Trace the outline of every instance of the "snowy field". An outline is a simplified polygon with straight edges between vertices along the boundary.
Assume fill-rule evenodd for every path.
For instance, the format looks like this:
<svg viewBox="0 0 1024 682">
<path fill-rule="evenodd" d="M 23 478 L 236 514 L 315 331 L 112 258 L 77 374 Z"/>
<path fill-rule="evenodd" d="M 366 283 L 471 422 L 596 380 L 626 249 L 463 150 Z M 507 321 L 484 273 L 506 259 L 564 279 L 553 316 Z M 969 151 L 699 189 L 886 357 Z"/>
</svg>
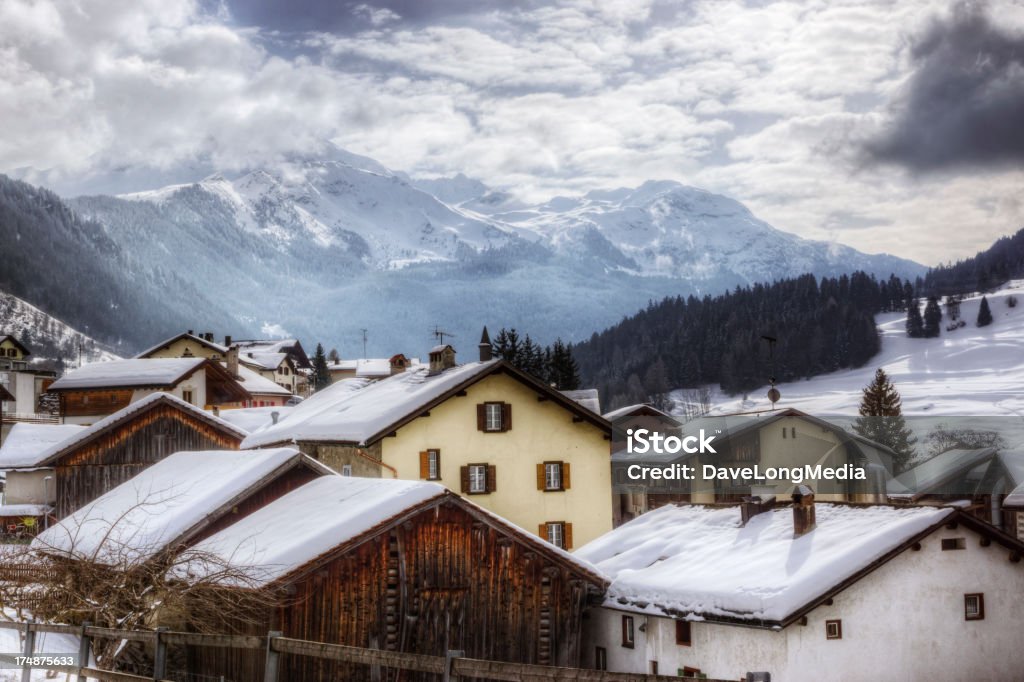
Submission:
<svg viewBox="0 0 1024 682">
<path fill-rule="evenodd" d="M 952 423 L 955 416 L 1000 417 L 992 422 L 1004 424 L 1007 446 L 1024 449 L 1024 280 L 1014 280 L 987 297 L 994 320 L 991 325 L 980 329 L 975 324 L 981 299 L 980 294 L 966 298 L 961 305 L 961 318 L 968 324 L 961 328 L 946 332 L 949 320 L 944 304 L 941 336 L 930 339 L 912 339 L 905 336 L 905 313 L 889 313 L 876 316 L 882 340 L 882 349 L 867 365 L 778 386 L 782 396 L 777 408 L 796 408 L 817 416 L 856 415 L 863 389 L 872 379 L 876 368 L 882 366 L 901 395 L 904 414 L 930 418 L 909 420 L 910 425 L 920 437 L 923 424 Z M 750 393 L 747 399 L 715 393 L 711 416 L 771 409 L 766 386 Z M 1016 296 L 1021 302 L 1013 309 L 1006 304 L 1010 296 Z"/>
</svg>

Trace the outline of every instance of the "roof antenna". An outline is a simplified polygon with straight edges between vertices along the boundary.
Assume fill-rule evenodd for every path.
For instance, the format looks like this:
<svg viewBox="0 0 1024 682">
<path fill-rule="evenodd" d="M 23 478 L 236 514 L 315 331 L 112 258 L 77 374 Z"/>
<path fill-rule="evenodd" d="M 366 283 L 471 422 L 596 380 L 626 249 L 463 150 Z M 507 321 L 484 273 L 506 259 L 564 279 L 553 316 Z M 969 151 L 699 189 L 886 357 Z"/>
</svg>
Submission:
<svg viewBox="0 0 1024 682">
<path fill-rule="evenodd" d="M 368 329 L 364 328 L 360 329 L 362 335 L 363 353 L 364 360 L 367 356 L 367 349 Z"/>
<path fill-rule="evenodd" d="M 432 332 L 436 339 L 437 339 L 438 345 L 444 345 L 444 339 L 446 336 L 450 338 L 455 338 L 455 335 L 446 331 L 441 329 L 439 326 L 435 325 Z"/>
<path fill-rule="evenodd" d="M 771 403 L 771 410 L 774 411 L 775 405 L 781 397 L 779 390 L 775 386 L 776 381 L 775 370 L 774 349 L 778 338 L 762 334 L 761 339 L 768 342 L 769 349 L 770 369 L 769 383 L 770 387 L 767 396 Z"/>
</svg>

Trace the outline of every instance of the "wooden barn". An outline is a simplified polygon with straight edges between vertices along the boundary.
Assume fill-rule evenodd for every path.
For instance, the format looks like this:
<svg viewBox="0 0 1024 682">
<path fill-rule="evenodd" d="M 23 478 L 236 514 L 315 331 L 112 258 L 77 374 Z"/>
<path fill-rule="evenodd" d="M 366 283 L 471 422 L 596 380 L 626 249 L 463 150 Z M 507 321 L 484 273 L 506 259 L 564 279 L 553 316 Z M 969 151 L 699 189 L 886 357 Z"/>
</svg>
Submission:
<svg viewBox="0 0 1024 682">
<path fill-rule="evenodd" d="M 218 555 L 252 568 L 262 590 L 283 596 L 280 602 L 237 626 L 239 633 L 258 634 L 279 629 L 286 637 L 439 656 L 450 650 L 463 650 L 468 657 L 559 666 L 576 666 L 580 661 L 582 616 L 589 596 L 603 593 L 607 580 L 596 569 L 434 483 L 340 477 L 320 477 L 195 546 L 202 556 Z M 263 679 L 263 652 L 197 647 L 189 652 L 189 670 L 234 681 Z M 367 667 L 283 655 L 280 678 L 296 682 L 372 679 Z M 420 679 L 404 672 L 400 679 Z M 395 670 L 383 679 L 397 679 Z"/>
<path fill-rule="evenodd" d="M 55 469 L 56 518 L 63 518 L 171 454 L 183 450 L 209 450 L 220 449 L 237 450 L 246 432 L 170 394 L 153 393 L 103 419 L 44 453 L 38 466 Z"/>
</svg>

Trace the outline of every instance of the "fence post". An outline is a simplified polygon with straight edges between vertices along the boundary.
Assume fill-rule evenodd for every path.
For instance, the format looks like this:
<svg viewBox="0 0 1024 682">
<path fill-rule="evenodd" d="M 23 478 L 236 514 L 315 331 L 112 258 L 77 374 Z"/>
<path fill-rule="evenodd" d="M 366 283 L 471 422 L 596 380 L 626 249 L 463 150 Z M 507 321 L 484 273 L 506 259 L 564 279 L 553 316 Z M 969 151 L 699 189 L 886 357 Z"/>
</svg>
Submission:
<svg viewBox="0 0 1024 682">
<path fill-rule="evenodd" d="M 87 635 L 87 629 L 90 624 L 89 620 L 82 623 L 81 629 L 79 655 L 79 671 L 77 675 L 77 682 L 87 682 L 87 678 L 82 672 L 82 668 L 90 667 L 91 647 L 91 637 Z"/>
<path fill-rule="evenodd" d="M 25 637 L 23 654 L 27 658 L 31 658 L 34 652 L 35 638 L 36 634 L 32 627 L 34 623 L 30 619 L 25 625 Z M 22 668 L 21 682 L 31 682 L 32 668 L 29 661 L 26 660 Z"/>
<path fill-rule="evenodd" d="M 453 671 L 455 659 L 465 657 L 465 650 L 447 650 L 445 658 L 445 667 L 443 677 L 443 682 L 456 682 L 458 677 Z"/>
<path fill-rule="evenodd" d="M 153 681 L 158 681 L 166 678 L 167 648 L 166 642 L 161 635 L 169 629 L 165 627 L 157 627 L 155 634 L 155 645 Z"/>
<path fill-rule="evenodd" d="M 279 669 L 279 653 L 273 650 L 272 646 L 274 638 L 283 636 L 283 632 L 279 631 L 269 631 L 267 637 L 265 668 L 264 682 L 278 682 Z"/>
</svg>

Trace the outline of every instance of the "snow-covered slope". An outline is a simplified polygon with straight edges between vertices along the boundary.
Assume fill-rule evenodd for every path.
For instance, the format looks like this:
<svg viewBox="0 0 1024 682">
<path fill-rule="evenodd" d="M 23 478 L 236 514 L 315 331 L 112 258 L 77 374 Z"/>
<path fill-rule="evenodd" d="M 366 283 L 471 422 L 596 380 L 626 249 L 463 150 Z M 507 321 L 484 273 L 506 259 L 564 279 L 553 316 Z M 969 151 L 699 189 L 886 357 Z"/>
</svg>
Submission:
<svg viewBox="0 0 1024 682">
<path fill-rule="evenodd" d="M 792 407 L 817 415 L 856 415 L 864 387 L 870 383 L 877 367 L 883 368 L 901 395 L 904 415 L 910 415 L 909 424 L 920 437 L 938 424 L 971 426 L 971 420 L 957 420 L 956 417 L 992 417 L 986 423 L 995 424 L 1013 439 L 1021 439 L 1007 445 L 1024 447 L 1024 280 L 1018 280 L 987 296 L 994 320 L 990 326 L 978 328 L 976 322 L 981 296 L 975 295 L 961 302 L 961 318 L 968 324 L 952 331 L 945 331 L 949 321 L 944 305 L 941 337 L 931 339 L 910 339 L 905 333 L 905 314 L 893 313 L 876 316 L 883 342 L 881 352 L 866 366 L 778 386 L 782 396 L 777 408 Z M 715 415 L 770 409 L 766 386 L 749 394 L 747 399 L 719 395 L 711 412 Z M 1006 303 L 1012 295 L 1022 300 L 1015 308 Z"/>
<path fill-rule="evenodd" d="M 119 358 L 112 351 L 88 336 L 40 310 L 34 306 L 12 295 L 0 292 L 0 336 L 9 334 L 15 337 L 29 349 L 32 354 L 29 359 L 36 362 L 61 359 L 70 364 L 77 363 L 80 348 L 83 361 L 92 362 L 112 360 Z"/>
</svg>

